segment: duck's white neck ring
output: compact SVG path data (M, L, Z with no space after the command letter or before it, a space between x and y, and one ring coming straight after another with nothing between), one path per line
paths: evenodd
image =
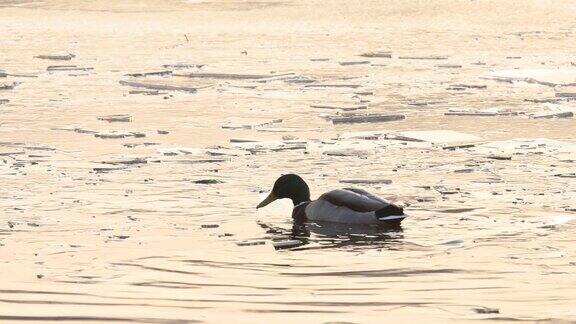
M302 202L294 206L294 209L310 202L311 201L306 201Z

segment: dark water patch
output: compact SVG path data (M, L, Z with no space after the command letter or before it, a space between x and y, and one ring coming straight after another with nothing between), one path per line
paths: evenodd
M324 239L314 240L308 245L292 248L291 251L323 250L332 250L356 252L364 252L368 249L375 250L373 249L394 250L403 250L402 247L401 241L393 241L383 242L377 239L372 239L368 238L364 239L350 238L352 239L340 239L342 240ZM390 245L395 242L399 245Z
M291 228L283 228L262 222L258 222L259 226L266 230L266 234L272 235L272 241L298 240L300 243L296 246L289 249L291 251L298 251L328 249L348 250L356 252L362 252L368 248L374 249L401 250L402 239L404 238L402 234L402 228L398 226L384 226L370 225L344 224L325 222L315 222L311 223L293 222Z

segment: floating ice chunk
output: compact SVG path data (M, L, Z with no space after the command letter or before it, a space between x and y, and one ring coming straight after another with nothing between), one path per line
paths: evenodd
M567 86L565 87L556 87L555 90L555 96L561 98L576 98L576 86Z
M121 159L99 162L104 164L119 165L127 165L144 164L148 163L147 158L141 157L137 157L133 158Z
M460 188L447 185L442 181L441 181L438 183L431 187L442 195L449 195L456 194L460 193Z
M460 239L456 239L452 240L440 243L440 245L444 245L455 246L463 245L464 243L464 241Z
M159 153L166 156L186 155L191 154L201 155L204 153L204 149L194 148L177 147L175 148L158 148L157 151Z
M553 153L558 155L563 154L572 154L571 150L576 150L576 146L574 143L543 138L533 138L531 139L519 138L510 140L490 142L479 145L472 149L473 151L481 153L492 154L512 155L529 154L542 154L544 153L549 154Z
M398 59L415 60L446 60L449 58L445 56L428 55L430 56L402 56L398 57Z
M392 56L392 52L390 51L377 51L373 52L369 52L358 55L362 57L375 58L391 58Z
M439 64L441 65L436 65L436 67L441 68L462 68L462 65L454 64Z
M213 156L242 156L247 155L250 153L243 150L218 147L219 148L208 148L206 151L207 154Z
M338 136L339 139L348 140L356 139L369 140L377 140L384 136L385 132L381 131L364 131L360 132L347 132L343 133Z
M11 90L15 88L19 83L15 82L8 83L4 82L3 82L1 83L0 84L0 90Z
M165 76L173 74L171 70L164 70L162 71L144 72L134 73L124 74L127 76L134 77L138 77L157 76Z
M556 149L553 153L553 156L557 158L559 161L566 162L576 162L576 143L572 143L572 144L565 145Z
M70 131L75 132L81 134L94 134L98 133L98 131L86 129L79 127L74 127L72 128L52 128L52 130Z
M419 100L415 100L417 101L413 101L407 102L407 105L414 106L425 106L439 104L444 102L435 101Z
M549 86L568 85L576 85L576 69L514 69L510 70L494 71L487 74L486 78L501 81L511 82L514 81L521 81L531 83L535 83Z
M544 225L540 227L545 228L554 228L567 223L572 222L575 218L576 220L576 216L570 215L558 215L553 217Z
M219 159L214 158L210 159L195 159L175 160L168 160L164 162L172 162L184 164L191 164L210 163L218 163L227 162L230 160L224 159Z
M491 153L487 155L486 158L497 160L512 160L512 156L511 154L497 153Z
M244 74L222 73L182 73L173 75L190 78L214 79L227 80L258 80L276 77L289 76L294 75L294 73L274 74L264 75L266 74Z
M551 111L542 111L535 113L531 114L531 118L538 119L562 118L570 118L574 116L574 113L570 111L559 112Z
M34 57L40 59L53 60L58 60L62 61L63 60L68 61L75 57L76 55L69 53L65 54L58 54L38 55Z
M253 153L271 151L278 152L276 151L295 150L299 150L306 149L307 145L306 141L291 140L287 141L258 141L236 142L231 141L231 145L235 147L243 149Z
M367 106L366 105L354 106L349 106L345 107L341 106L323 105L312 105L309 107L319 109L327 109L338 110L347 111L362 110L367 109Z
M499 309L495 308L491 308L482 306L483 307L476 307L472 308L472 310L479 314L498 314L500 313Z
M377 147L382 146L382 144L374 141L341 140L337 141L331 142L311 143L309 150L311 152L316 152L324 155L333 156L349 156L364 157L371 154L375 152Z
M347 179L342 179L339 181L340 183L355 184L391 184L393 180L387 179L377 179L373 178L369 179L354 179L351 178Z
M556 104L550 103L544 103L545 110L531 114L531 118L537 119L544 118L570 118L574 116L575 108L568 107Z
M573 173L563 173L555 174L554 176L560 177L563 178L576 178L576 173L572 172Z
M370 152L365 150L355 149L332 149L330 150L326 150L322 153L325 155L332 156L350 156L363 157L367 156Z
M455 131L447 130L435 130L431 131L410 131L394 132L386 134L386 138L390 139L406 141L425 142L430 143L433 145L447 148L450 147L456 147L473 146L479 144L482 140L480 137L473 135Z
M283 127L285 128L279 127L264 127L262 128L257 128L256 130L259 132L266 132L277 133L296 132L300 132L304 131L303 129L295 128L291 128Z
M194 93L197 92L197 88L191 87L172 85L163 84L155 83L147 83L122 80L118 82L122 85L134 87L138 88L142 88L154 90L159 90L178 91Z
M0 156L7 156L24 154L25 152L21 149L17 148L5 147L0 147Z
M131 90L130 89L129 94L135 94L152 95L157 95L161 93L157 90Z
M542 105L546 108L545 109L552 111L572 111L572 112L576 111L576 108L570 106L553 103L545 103Z
M234 117L228 119L226 123L221 128L228 129L254 129L260 127L268 126L279 123L283 121L282 119L258 119L240 118Z
M140 146L146 146L144 147L151 146L160 145L160 143L148 142L144 142L140 143L126 143L122 144L124 147L133 148Z
M110 131L103 131L95 133L94 136L98 138L107 139L116 139L130 137L134 137L138 138L147 136L146 135L146 134L141 132L127 131L119 131L114 130Z
M487 85L483 85L465 84L454 84L451 86L455 87L459 87L469 89L486 89L487 87Z
M47 67L47 71L89 71L95 69L91 67L79 67L75 65L55 65L53 66L49 66Z
M237 242L236 244L239 246L250 246L263 245L267 243L264 241L245 241L243 242Z
M252 143L259 142L261 141L256 139L238 138L231 138L230 141L230 143Z
M317 80L308 77L302 76L288 76L284 77L274 78L273 80L277 81L277 80L293 84L306 84L316 82Z
M107 166L103 164L102 166L93 167L92 170L97 173L103 173L112 171L125 170L129 168L129 167L125 165L117 166Z
M273 242L273 245L275 249L286 249L296 247L303 245L303 242L299 240L286 240L282 241L277 241Z
M205 66L205 64L189 64L181 63L177 63L175 64L164 64L163 67L169 69L199 69Z
M359 65L363 65L368 64L371 62L369 61L346 61L344 62L339 62L340 65L343 66Z
M356 114L352 115L338 115L329 117L333 124L356 123L370 123L381 122L396 121L405 119L405 115L395 115L373 114Z
M308 84L304 86L307 88L357 88L361 87L361 85L355 84Z
M507 116L518 115L519 113L514 111L501 109L497 108L487 108L489 109L475 110L455 109L451 109L447 112L443 115L452 116Z
M206 185L211 184L216 184L223 183L223 181L216 179L198 179L200 180L196 180L192 181L193 183Z
M132 121L132 117L129 115L109 115L105 116L101 116L96 118L99 120L110 122L130 122Z

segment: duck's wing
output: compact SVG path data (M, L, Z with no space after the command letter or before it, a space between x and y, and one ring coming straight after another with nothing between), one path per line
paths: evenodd
M343 189L336 189L323 194L318 200L326 201L334 205L345 207L358 212L370 212L377 211L390 206L391 204L383 199L365 191L360 189L345 188Z
M341 190L351 191L358 194L368 198L372 200L381 202L385 206L392 204L382 198L375 195L369 192L362 189L354 188L344 188Z

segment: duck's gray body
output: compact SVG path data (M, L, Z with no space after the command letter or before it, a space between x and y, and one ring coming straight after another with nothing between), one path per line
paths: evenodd
M358 224L381 224L393 221L398 223L407 216L406 216L401 209L381 198L359 189L346 188L331 191L324 194L317 200L309 202L305 207L304 212L307 220L312 221Z

